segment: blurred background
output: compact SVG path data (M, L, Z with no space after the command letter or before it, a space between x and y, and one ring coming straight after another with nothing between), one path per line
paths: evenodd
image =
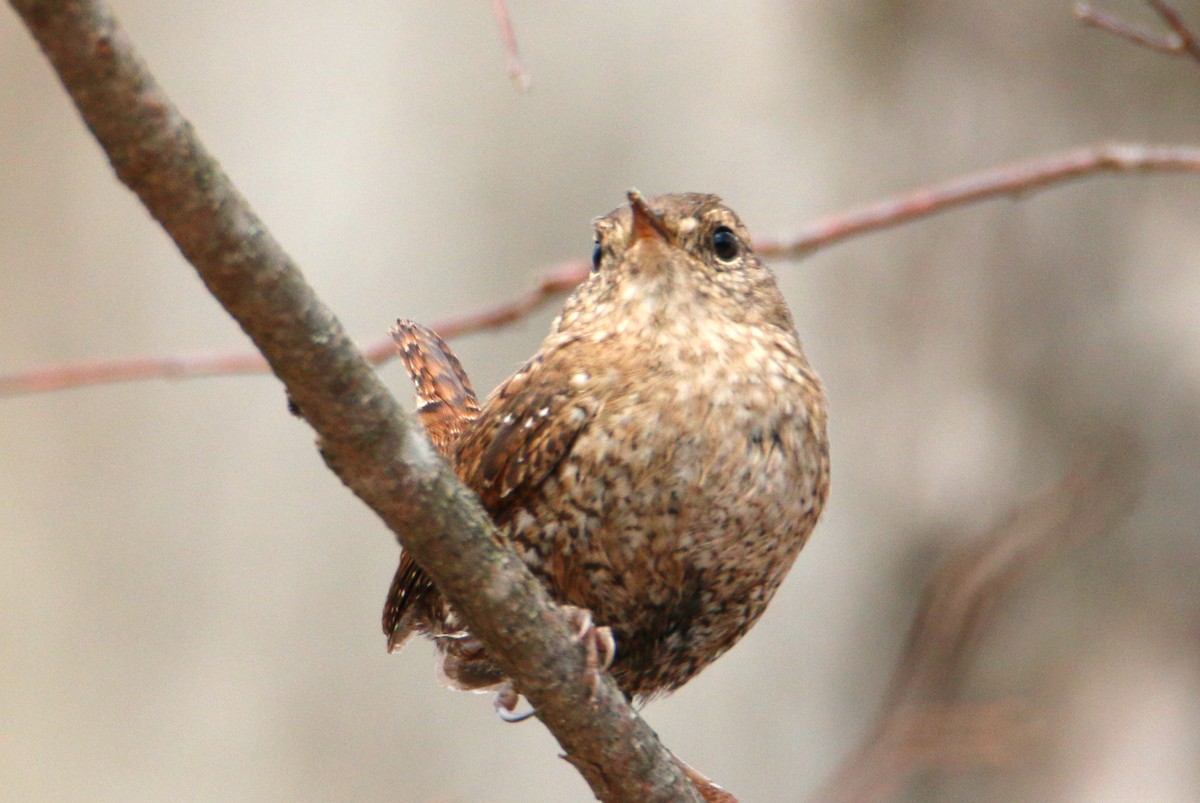
M624 190L718 192L760 237L784 237L818 215L996 164L1106 139L1200 143L1200 74L1193 63L1148 52L1076 23L1069 0L532 3L513 0L511 10L533 90L519 95L506 76L500 39L488 3L117 0L113 5L161 82L352 334L373 341L400 315L428 322L517 296L560 259L590 256L592 218L622 203ZM1017 200L989 203L841 244L802 262L775 263L810 358L829 386L835 484L826 517L762 621L740 645L681 691L643 711L670 747L747 801L800 799L823 781L871 729L924 584L942 560L1119 431L1131 440L1140 493L1118 525L1038 568L1004 597L966 682L969 699L1023 699L1037 711L1041 742L1008 769L929 774L911 797L930 800L1195 800L1200 792L1200 179L1160 176L1095 178ZM274 377L129 383L0 401L0 798L34 800L259 800L558 801L591 797L541 724L503 725L486 699L436 686L427 643L389 657L377 620L399 551L390 533L323 467L306 424L290 416ZM246 340L109 167L14 13L0 13L0 372L71 360L248 348ZM479 389L490 389L538 347L554 305L520 324L453 343ZM1139 2L1112 0L1105 7L1155 25ZM411 387L395 363L382 375L406 401ZM1179 0L1179 9L1200 27L1200 4Z

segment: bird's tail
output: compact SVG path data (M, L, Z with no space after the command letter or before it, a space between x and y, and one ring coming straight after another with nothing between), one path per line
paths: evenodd
M416 392L417 414L435 447L445 456L457 437L479 413L479 406L475 392L461 364L447 343L432 330L414 322L401 319L390 332L407 372L414 384Z

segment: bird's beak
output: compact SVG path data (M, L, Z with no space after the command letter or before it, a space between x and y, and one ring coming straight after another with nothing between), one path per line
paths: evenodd
M651 238L658 238L669 244L674 244L674 237L669 233L662 220L648 205L636 189L630 189L627 194L632 212L632 223L627 247L631 247L640 240Z

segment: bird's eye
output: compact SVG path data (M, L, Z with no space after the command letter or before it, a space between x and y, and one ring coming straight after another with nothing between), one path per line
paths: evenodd
M716 228L712 236L712 246L717 258L723 262L731 262L737 258L741 249L741 245L735 233L727 225Z
M593 272L598 271L600 267L602 258L602 248L600 243L596 241L592 255L592 268Z

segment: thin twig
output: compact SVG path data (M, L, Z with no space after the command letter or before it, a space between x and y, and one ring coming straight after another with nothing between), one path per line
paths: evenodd
M296 409L317 432L320 452L330 469L390 527L525 696L602 800L696 800L696 794L673 759L607 675L597 683L573 630L521 559L505 547L475 495L464 487L426 439L419 424L392 397L331 312L320 300L160 87L103 0L9 0L45 54L119 176L172 238L216 299L245 330L284 385Z
M1200 63L1200 44L1196 35L1185 22L1179 12L1163 0L1147 0L1150 4L1180 39L1181 47L1195 62Z
M105 384L156 379L185 379L202 377L265 374L270 369L260 353L198 352L165 356L82 361L61 364L0 376L0 397L65 390ZM575 287L588 273L588 263L582 260L570 260L550 269L536 287L522 296L495 306L445 318L430 324L432 328L447 339L482 330L496 328L518 320ZM361 347L363 355L371 365L381 365L396 356L395 346L389 335Z
M1099 9L1082 0L1075 5L1075 14L1084 24L1101 29L1146 48L1171 55L1186 56L1200 64L1200 41L1184 20L1181 14L1164 0L1146 0L1172 31L1165 34L1150 31L1110 12Z
M761 255L797 259L856 236L900 225L964 205L1003 196L1020 195L1068 181L1109 172L1200 172L1200 147L1131 144L1102 144L998 167L826 216L803 227L799 235L785 243L758 239L754 246ZM155 379L176 379L266 372L266 364L258 354L198 353L194 354L69 363L0 375L0 397L61 390L115 382ZM572 260L551 268L535 289L514 300L433 323L431 327L447 338L498 327L516 321L577 285L588 273L586 261ZM372 364L381 364L395 357L391 337L384 337L365 346L362 351Z
M1110 12L1095 7L1085 2L1077 2L1074 10L1077 17L1083 24L1101 29L1146 48L1170 55L1179 55L1181 51L1181 43L1177 35L1163 34L1134 24Z
M1139 469L1132 447L1117 436L1109 452L1080 466L1070 476L1013 512L1009 519L943 565L926 586L877 723L865 742L812 798L823 803L863 803L896 799L916 775L930 769L1007 766L1031 745L1031 730L1027 707L1010 699L977 704L958 702L961 682L999 601L1032 570L1043 565L1070 546L1108 530L1131 506Z
M531 85L531 79L524 67L520 57L516 38L510 15L505 0L491 0L491 4L505 49L508 74L519 91L527 92Z
M572 290L587 276L590 266L586 260L569 260L553 267L546 272L537 286L520 298L492 307L443 319L442 324L431 327L446 339L482 330L496 328L520 320L550 300ZM389 342L394 352L394 346Z
M1200 172L1200 147L1110 143L1095 145L996 167L821 218L803 227L799 235L786 242L756 242L755 247L761 255L788 258L802 257L851 237L928 217L961 206L1004 196L1025 196L1035 191L1070 181L1103 173L1166 172Z

